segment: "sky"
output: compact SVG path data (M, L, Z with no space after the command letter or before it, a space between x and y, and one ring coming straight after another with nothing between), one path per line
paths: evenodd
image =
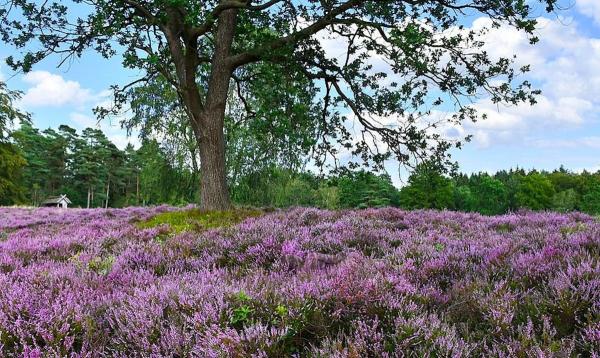
M571 0L565 10L541 16L536 32L541 41L536 45L530 46L526 37L514 29L502 28L489 32L486 49L493 56L509 56L517 54L517 64L531 64L531 71L526 76L542 93L536 106L522 105L509 107L492 105L485 97L474 105L488 116L488 120L464 124L457 130L473 135L473 140L453 155L463 172L494 171L516 167L552 170L562 165L574 171L588 170L593 171L600 170L600 0ZM34 125L43 129L66 124L80 130L89 127L99 127L121 149L129 143L138 144L136 136L129 137L116 120L98 122L92 112L93 108L110 100L110 85L129 83L140 76L140 72L123 69L118 56L108 60L89 50L80 58L74 60L60 68L56 67L60 59L56 56L46 59L27 74L14 73L0 61L0 80L6 81L9 88L24 91L24 96L18 105L32 114ZM10 56L12 48L0 43L0 60ZM486 26L486 18L472 19L468 27ZM388 167L393 170L393 162Z

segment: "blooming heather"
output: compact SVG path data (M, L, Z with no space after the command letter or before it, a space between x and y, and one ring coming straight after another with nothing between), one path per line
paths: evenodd
M39 357L281 357L285 356L332 357L468 357L542 357L597 356L600 348L600 223L583 214L522 213L493 217L464 213L386 209L335 212L312 209L296 209L248 219L235 226L213 230L177 232L164 225L148 229L136 224L161 212L180 209L159 207L151 208L73 210L0 208L0 356Z

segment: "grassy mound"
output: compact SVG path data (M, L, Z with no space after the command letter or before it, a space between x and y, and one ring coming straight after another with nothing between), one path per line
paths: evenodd
M180 233L186 231L199 231L235 225L248 218L258 217L262 215L263 211L258 209L242 208L236 208L231 210L221 211L208 211L196 209L177 211L172 211L161 213L147 220L137 223L138 228L152 228L163 225L168 225L172 233Z

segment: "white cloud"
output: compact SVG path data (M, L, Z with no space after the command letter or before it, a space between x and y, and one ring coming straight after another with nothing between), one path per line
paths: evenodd
M71 125L80 130L87 128L100 129L118 148L123 149L130 143L139 148L139 141L135 132L129 138L119 124L120 117L98 121L95 116L86 114L92 107L101 106L110 106L111 91L106 90L95 93L91 90L82 87L79 82L66 80L61 76L45 71L32 71L24 76L23 81L32 85L25 93L20 104L25 107L59 107L63 106L72 109L68 116Z
M114 144L121 150L125 149L128 144L132 144L135 148L139 148L140 147L140 143L138 138L133 136L127 136L123 134L112 134L107 136L111 141Z
M578 31L577 25L573 20L566 25L564 19L555 19L539 18L536 34L540 39L539 43L532 47L526 34L508 26L492 28L490 18L479 18L474 21L470 29L452 29L448 32L489 29L483 38L485 45L483 49L493 58L512 58L516 53L515 68L519 68L524 65L531 65L531 71L518 80L530 80L536 88L542 89L542 95L537 97L537 104L533 106L526 104L515 106L495 105L486 97L473 104L480 112L487 114L487 119L472 123L465 123L458 133L462 134L472 134L476 144L482 147L492 146L497 143L520 142L541 137L548 131L570 129L584 126L592 120L600 120L597 115L600 111L600 99L597 95L600 91L600 38L587 37ZM328 57L342 62L346 54L347 41L330 34L319 38ZM392 72L388 65L379 55L370 57L369 64L373 65L373 71ZM449 116L453 113L433 112L434 117ZM600 0L594 0L592 6L600 11ZM385 124L389 124L390 120L381 119ZM388 80L402 80L388 76Z
M78 125L83 129L88 127L93 128L101 128L100 123L97 119L77 112L74 112L69 115L70 120L77 124Z
M70 105L81 106L97 99L98 95L95 95L90 89L82 88L79 82L66 80L61 76L45 71L33 71L28 73L23 77L23 81L32 86L25 93L22 99L22 105L26 107L34 107L43 106L58 107L66 105Z
M589 136L585 137L572 139L554 139L550 140L546 139L540 139L535 141L533 144L541 148L569 149L580 148L596 149L600 149L600 136Z
M576 173L581 173L585 171L586 171L590 173L595 173L600 172L600 165L596 165L594 166L582 168L577 168L573 170Z
M558 20L541 18L536 32L541 41L535 46L529 45L527 38L515 29L504 26L490 31L486 38L486 51L493 57L509 57L517 53L516 66L531 64L531 71L525 75L534 82L534 87L542 89L542 95L537 98L538 102L534 107L525 104L509 107L495 106L488 100L482 100L476 103L475 107L488 115L488 119L474 124L466 122L464 126L466 131L474 134L474 140L479 146L486 147L502 142L520 142L541 137L553 131L578 128L598 119L596 114L600 112L600 98L596 97L600 90L600 39L587 37L578 32L576 23L572 22L569 26ZM489 19L477 19L472 26L478 28L489 25Z
M600 24L600 2L597 0L576 0L576 4L577 8L580 13L589 17L593 19L596 23Z

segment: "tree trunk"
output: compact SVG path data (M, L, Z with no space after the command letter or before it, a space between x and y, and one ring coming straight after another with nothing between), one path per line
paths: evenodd
M224 210L230 208L230 202L228 189L226 179L225 156L225 144L222 126L221 128L205 128L202 136L199 141L200 155L201 160L200 165L200 205L202 209L211 210ZM216 117L222 115L219 113L212 113ZM217 121L219 119L211 119Z
M191 124L199 148L200 160L200 208L207 210L222 210L231 207L226 180L224 128L224 118L229 85L234 69L234 65L230 60L231 49L236 28L237 8L232 8L221 11L217 19L217 26L213 41L215 46L205 99L204 102L196 79L198 67L202 62L198 55L198 41L194 34L188 31L181 13L174 11L167 11L168 23L163 29L172 56L180 94Z
M139 206L139 201L140 197L139 192L140 184L139 177L139 173L137 173L136 176L136 206Z
M90 206L90 186L88 186L87 197L87 207L89 210Z
M235 26L237 13L237 9L230 9L222 12L219 16L217 29L215 37L215 51L212 61L211 72L208 84L208 89L204 108L195 102L200 100L200 96L189 96L188 101L188 111L193 114L192 124L198 143L200 155L200 205L203 210L222 210L230 208L230 199L226 179L224 125L224 119L229 86L233 70L228 60L235 31Z
M110 181L109 179L107 183L106 196L105 209L109 208L108 207L109 197Z

